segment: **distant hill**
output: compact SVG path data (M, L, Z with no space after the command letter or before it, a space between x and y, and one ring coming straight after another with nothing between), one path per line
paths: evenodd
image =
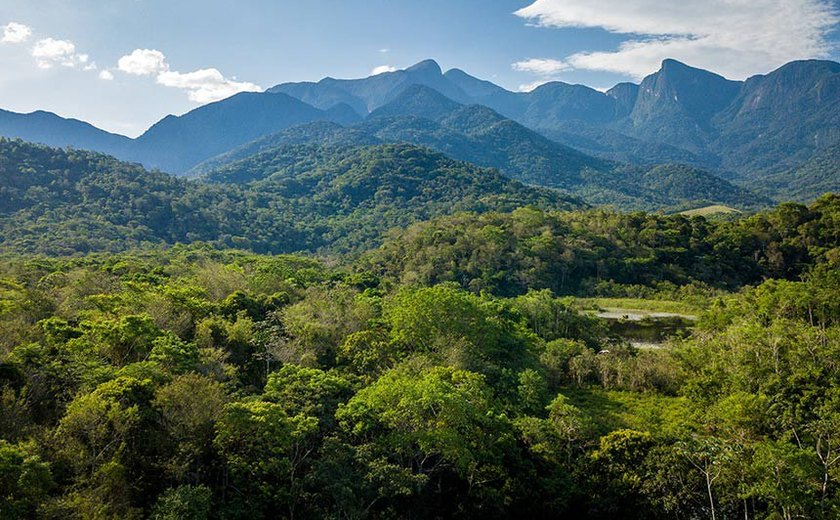
M830 192L836 193L840 192L840 143L819 151L805 163L781 173L769 175L762 180L761 189L768 193L775 193L784 192L790 200L803 202L813 200L823 194Z
M367 119L372 120L388 117L409 115L429 119L437 119L447 116L462 106L458 103L452 100L430 87L423 85L412 85L404 90L391 101L371 112Z
M22 114L8 111L0 110L0 136L21 139L50 146L69 147L101 151L116 154L124 154L133 141L129 138L103 131L87 123L73 119L67 119L49 112L39 111L28 114Z
M305 145L292 145L286 162L275 153L265 157L254 155L208 178L208 182L188 181L119 161L110 156L86 151L56 149L19 141L0 139L0 252L19 251L66 254L94 251L116 251L151 244L202 242L274 253L299 251L354 252L374 246L389 228L460 211L503 211L526 205L555 209L581 208L584 203L548 190L527 187L492 171L455 161L428 150L407 145L379 145L342 153ZM237 173L236 168L243 165L249 179Z
M628 166L589 156L553 141L483 106L477 105L461 106L428 87L417 85L406 90L389 103L375 110L365 121L350 128L318 123L291 129L253 142L199 165L191 174L206 173L253 153L264 153L285 145L306 142L315 145L326 143L344 147L359 147L377 142L406 143L429 147L450 157L488 168L496 168L509 177L529 184L554 188L599 204L609 204L628 209L655 209L716 203L729 204L744 208L756 207L770 202L697 168L670 165L652 169Z
M528 205L569 209L582 206L580 200L549 190L529 187L505 177L496 171L453 160L424 148L408 145L391 144L356 148L351 150L312 145L287 145L251 156L206 174L201 180L213 183L236 183L263 197L272 197L302 208L300 226L311 227L316 236L324 237L333 249L343 251L358 250L362 244L372 244L387 228L403 226L438 215L467 211L511 210Z
M198 177L225 165L282 145L313 144L331 148L345 148L367 146L378 144L382 144L382 140L357 128L347 128L332 122L314 122L293 127L249 142L223 154L214 157L197 165L186 173L186 177Z
M483 166L498 168L510 176L527 183L558 188L571 189L582 181L581 174L586 169L604 170L613 167L610 162L592 157L554 142L482 105L461 106L438 103L433 110L423 108L415 111L414 107L429 107L423 101L432 97L428 88L418 87L406 91L393 101L377 110L364 122L356 127L387 141L404 141L431 147L453 157ZM379 114L386 114L392 117L374 117Z
M265 135L275 133L286 128L308 122L337 119L334 113L322 111L285 94L241 93L222 101L203 106L180 117L170 116L157 123L137 139L128 157L150 167L159 168L170 173L181 174L202 161Z
M285 94L241 93L227 99L200 107L181 116L168 116L154 125L136 140L105 132L83 122L63 118L51 113L18 114L0 111L0 136L21 139L57 147L71 147L107 153L124 160L142 163L145 167L179 175L205 160L260 137L300 124L317 121L333 121L344 124L356 123L360 118L349 106L339 104L328 110L320 110Z

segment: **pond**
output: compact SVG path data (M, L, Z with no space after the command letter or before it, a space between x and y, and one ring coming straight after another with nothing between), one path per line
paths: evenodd
M693 315L620 308L604 308L592 314L606 321L611 335L629 342L636 348L661 348L670 337L687 335L698 318Z

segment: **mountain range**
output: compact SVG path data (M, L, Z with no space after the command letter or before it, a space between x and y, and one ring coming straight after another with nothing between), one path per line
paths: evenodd
M22 114L0 111L0 135L57 146L69 146L98 151L177 175L199 175L250 149L265 152L271 143L287 145L283 132L305 124L309 127L294 138L310 143L318 139L317 132L302 139L316 121L339 125L350 133L328 132L336 139L354 135L363 144L404 142L425 146L454 158L501 170L503 174L526 183L554 188L585 197L591 202L646 209L695 205L702 201L749 207L765 204L771 199L811 199L825 191L840 190L836 151L840 138L840 63L815 60L792 62L775 71L739 82L671 60L664 61L660 70L637 84L622 83L603 93L582 85L550 82L529 92L512 92L455 68L444 73L436 62L429 59L406 69L355 80L326 78L318 82L280 84L262 93L243 93L178 116L167 116L135 140L109 133L84 123L43 112ZM668 190L655 182L668 176Z

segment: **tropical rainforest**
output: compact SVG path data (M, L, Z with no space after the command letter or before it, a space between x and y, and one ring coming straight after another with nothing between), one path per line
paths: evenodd
M282 84L264 92L244 93L162 120L134 140L43 112L0 115L0 219L0 519L168 520L516 518L778 520L840 518L840 207L837 132L840 64L820 61L797 62L740 83L667 59L660 70L638 84L621 84L607 92L555 82L518 94L430 61L365 79Z
M296 154L278 157L274 176L255 175L238 190L220 191L221 177L195 185L94 154L55 150L7 141L3 160L21 171L3 186L3 250L0 277L0 518L192 519L282 518L838 518L840 503L840 196L827 194L809 205L789 203L749 216L717 219L595 209L411 147L366 148L324 168L297 167ZM632 344L596 313L611 301L694 316L691 326L648 348ZM282 236L260 225L260 210L283 201L296 235ZM319 243L293 237L316 237L320 219L334 223L331 254L278 254L318 250ZM426 204L440 194L461 187L464 206ZM399 168L377 168L370 155L404 155ZM316 185L318 197L305 203L275 193L306 193ZM417 215L376 202L426 208ZM370 243L363 253L341 244Z

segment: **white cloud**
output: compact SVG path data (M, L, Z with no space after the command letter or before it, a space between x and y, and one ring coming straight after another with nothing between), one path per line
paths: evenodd
M830 0L708 0L692 2L664 2L657 0L539 0L514 13L542 27L563 27L600 28L613 33L633 35L614 51L580 52L562 59L572 68L616 72L640 78L656 70L664 58L673 58L738 79L769 71L791 60L827 56L832 48L826 35L837 26L840 19Z
M241 92L251 92L262 91L261 87L253 83L236 81L236 78L226 78L218 69L212 68L202 69L185 73L171 70L164 54L158 50L142 49L136 49L130 54L122 57L118 62L118 70L131 75L147 75L156 77L156 82L163 86L184 90L190 100L199 103L208 103L221 100Z
M240 82L225 78L219 70L213 68L186 73L168 71L160 73L157 78L157 82L162 85L182 89L187 91L189 99L198 103L207 103L221 100L241 92L254 92L262 90L258 85L247 82Z
M538 80L530 83L524 84L519 85L518 90L520 92L530 92L543 85L552 81L551 79L541 79L543 80Z
M166 59L164 54L158 50L146 49L136 49L131 54L121 57L118 61L118 69L123 72L133 75L153 75L168 71L169 67L166 63Z
M563 61L551 59L530 59L517 62L512 65L514 70L547 76L568 70L571 68L569 64Z
M57 66L79 69L86 71L97 71L98 67L89 54L77 52L77 47L73 41L48 37L37 40L32 47L28 49L29 54L33 57L38 68L45 69L51 69ZM22 24L12 22L0 28L0 43L22 43L28 40L33 34L32 28Z
M3 33L2 38L0 38L0 43L6 43L15 44L22 43L28 40L32 33L31 28L23 24L12 22L2 27Z
M31 52L36 61L38 67L44 69L49 69L57 65L68 67L89 67L89 56L86 54L80 54L76 53L76 47L74 43L68 40L58 40L51 38L47 38L37 41Z
M98 77L103 80L107 81L111 81L114 80L114 76L112 72L108 70L104 70L99 73Z
M399 69L389 65L382 65L376 67L371 71L370 75L373 76L389 72L393 72Z
M390 52L390 49L388 48L380 48L378 52L382 54L386 54Z

